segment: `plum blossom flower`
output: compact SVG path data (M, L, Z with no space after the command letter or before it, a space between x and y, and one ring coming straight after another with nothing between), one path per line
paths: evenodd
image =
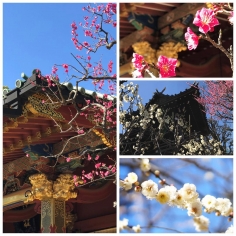
M199 27L199 30L200 32L205 34L210 31L210 32L214 31L214 26L219 25L219 21L218 20L215 16L215 14L213 10L205 8L200 9L202 10L198 10L193 21L193 25L194 24Z
M137 182L138 178L137 174L133 172L132 172L130 173L129 173L127 178L129 182L133 183L132 184L136 182Z
M183 196L182 192L178 191L177 191L174 196L169 203L170 205L174 205L178 207L179 208L185 208L186 203Z
M226 231L225 233L234 233L234 228L232 224Z
M127 228L128 224L128 219L125 219L125 218L121 221L120 219L119 226L120 230L122 230L126 228Z
M136 225L138 226L133 226L132 229L133 229L135 233L140 233L141 232L141 228L140 225Z
M197 201L187 204L188 215L190 216L194 216L197 217L201 216L202 212L202 205L199 199L198 201Z
M161 188L157 194L156 196L156 200L162 204L163 204L167 203L170 199L170 194L168 190L164 188Z
M198 217L194 217L194 224L196 231L201 232L208 232L209 223L210 223L209 219L202 215Z
M214 211L215 209L216 202L216 198L215 197L210 195L206 195L201 201L203 206L204 206L207 212L210 213Z
M185 34L185 39L187 42L188 48L189 50L196 49L198 45L199 40L199 36L198 36L192 31L190 27L189 28L188 26L187 31Z
M216 208L215 206L216 210L218 210L221 214L221 215L225 216L229 216L231 212L231 208L232 210L231 206L232 204L229 199L225 198L217 198L216 201Z
M197 199L198 195L198 193L196 191L196 186L193 184L185 183L187 184L184 184L183 188L182 188L179 190L183 195L184 200L188 202L191 201L195 201Z
M135 78L143 78L143 74L142 71L141 71L137 69L132 72L132 77Z
M144 58L143 56L136 53L133 53L133 57L132 62L135 68L138 69L142 69L143 68L143 64Z
M166 78L171 77L176 75L175 70L177 63L177 59L172 58L168 58L164 56L159 56L157 64L157 66L159 69L159 76L162 78Z
M120 187L126 191L131 189L132 188L132 184L128 179L128 178L123 179L125 180L120 180Z
M148 198L146 199L153 199L155 198L158 191L158 186L154 181L150 180L146 181L145 181L141 184L142 190L142 194Z
M112 71L113 62L111 60L108 64L108 70L110 74Z
M62 66L65 70L66 74L68 71L68 64L62 64Z
M148 158L144 158L143 160L142 158L140 165L140 169L145 172L149 171L151 168L151 164L150 166L149 159Z

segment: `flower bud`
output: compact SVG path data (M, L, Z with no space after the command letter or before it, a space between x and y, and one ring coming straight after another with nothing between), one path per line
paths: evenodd
M137 186L134 188L135 192L141 192L142 191L142 187L141 186Z
M160 173L160 171L159 170L155 170L154 174L155 174L156 177L159 177Z

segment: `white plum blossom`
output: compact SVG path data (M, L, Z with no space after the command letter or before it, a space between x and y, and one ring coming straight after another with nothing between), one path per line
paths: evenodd
M188 215L191 216L192 216L196 217L201 216L202 212L202 205L199 199L197 201L193 202L187 204Z
M196 186L193 184L186 183L179 191L182 192L183 197L185 201L190 202L190 201L193 202L198 198L198 193L196 191Z
M225 233L234 233L234 228L232 224L226 231Z
M151 168L151 164L149 163L149 159L148 158L144 158L143 160L142 158L140 165L140 169L145 172L149 171Z
M186 204L186 203L183 196L182 192L178 191L174 194L173 198L169 203L170 205L174 205L178 207L179 208L185 208Z
M124 180L120 180L120 187L122 188L126 191L131 189L132 188L132 184L126 177Z
M193 218L194 224L196 231L201 232L208 232L209 223L210 223L209 219L206 217L202 215L198 217L195 217Z
M218 210L219 211L221 215L225 216L229 216L231 212L231 206L232 204L229 199L225 198L217 198L216 201L216 208L215 206L216 210Z
M201 201L203 206L205 207L205 211L209 213L213 212L214 211L215 211L216 202L216 198L215 197L210 195L206 195Z
M232 204L228 198L217 198L216 201L216 207L215 207L217 211L219 211L221 215L225 216L229 216L232 211L232 207L231 206Z
M135 233L140 233L141 232L141 228L140 225L136 225L138 226L133 226L132 229L133 229Z
M127 177L128 181L132 183L132 184L136 182L137 182L138 178L137 174L133 172L130 172Z
M165 187L160 189L156 197L157 202L158 201L162 204L167 203L171 205L170 201L171 202L174 198L175 200L175 197L177 190L174 186L170 186L166 185Z
M128 224L128 219L123 218L125 219L119 221L119 229L122 230L126 228L127 228Z
M154 181L150 180L146 181L145 181L141 184L142 190L142 194L148 198L146 199L153 199L155 198L158 191L158 186Z
M161 188L158 192L156 196L156 200L162 204L164 204L168 202L169 202L170 198L170 192L165 188Z

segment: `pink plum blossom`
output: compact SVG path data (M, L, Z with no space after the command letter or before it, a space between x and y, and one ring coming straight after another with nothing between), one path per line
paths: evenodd
M199 37L200 36L198 36L192 31L190 27L189 28L188 26L187 31L185 34L185 40L187 41L188 47L189 50L196 49L198 45Z
M157 66L159 69L159 75L161 78L165 78L172 77L176 75L175 70L177 63L177 59L172 58L168 58L164 56L159 56L157 64Z
M195 16L193 23L194 24L199 27L199 30L200 32L205 34L210 31L210 32L214 31L214 26L219 25L219 21L218 20L215 16L215 15L214 11L210 9L203 8L200 10L198 10Z

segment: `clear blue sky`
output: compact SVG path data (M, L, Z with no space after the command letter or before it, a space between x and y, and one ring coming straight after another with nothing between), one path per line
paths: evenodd
M81 9L90 3L5 3L3 5L3 85L7 85L11 89L15 88L15 81L20 78L22 72L31 77L32 70L36 68L40 69L43 75L50 74L54 64L70 64L80 69L78 64L71 54L87 57L86 50L78 51L73 45L71 31L71 24L74 20L78 26L80 21L84 24L84 16L92 16ZM112 74L116 74L116 45L110 51L104 47L100 48L96 54L91 53L92 63L101 59L106 70L108 63L111 59L114 62ZM90 37L85 37L82 28L78 27L78 38L80 42L87 41L91 43ZM112 38L116 38L116 28L107 24L103 27L111 33ZM65 81L67 76L62 67L59 72L60 81ZM79 85L89 89L94 90L94 86L90 81ZM77 72L69 70L70 74L79 75Z
M199 194L201 198L207 194L215 196L217 198L229 198L228 194L233 192L233 158L198 158L192 159L205 168L209 168L210 170L203 170L192 164L178 158L150 158L150 162L156 166L160 172L162 178L166 179L167 183L172 184L178 189L182 187L184 183L192 183L196 185ZM186 210L182 210L175 207L170 207L166 205L162 205L155 200L147 200L143 195L130 190L127 195L123 194L124 190L120 190L120 203L125 205L120 208L120 221L124 218L129 219L129 225L133 226L139 224L142 226L147 226L148 221L153 220L154 226L164 227L174 229L184 233L196 232L192 222L192 217L189 217ZM124 179L129 172L135 172L139 177L138 181L141 183L146 180L151 179L155 182L158 183L159 179L152 175L148 176L142 175L140 169L138 168L139 164L131 158L120 158L120 179ZM225 231L232 223L227 221L227 217L217 217L214 213L208 214L204 213L202 214L210 219L210 225L209 230L214 234L221 225ZM164 229L153 228L148 232L157 233L173 233L173 231L164 230ZM234 199L230 198L232 204ZM157 187L161 188L160 183Z

